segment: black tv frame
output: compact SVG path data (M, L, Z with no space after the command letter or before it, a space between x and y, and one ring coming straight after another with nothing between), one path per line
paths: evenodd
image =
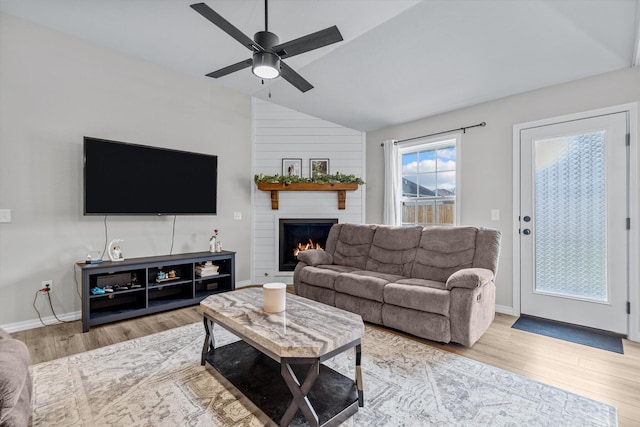
M217 197L218 189L217 180L218 156L209 154L124 142L86 136L83 139L83 215L88 216L131 216L216 215L218 210ZM112 156L108 159L92 159L98 154L100 149L106 150ZM205 202L198 206L193 201L200 197L205 197ZM113 150L122 152L116 161L113 157ZM132 208L123 208L128 204ZM87 162L88 149L90 158ZM95 145L88 148L88 144Z

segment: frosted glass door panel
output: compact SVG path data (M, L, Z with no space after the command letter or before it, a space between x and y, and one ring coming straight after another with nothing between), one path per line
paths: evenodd
M607 223L605 130L588 133L534 141L535 159L535 287L537 292L550 293L560 296L589 299L604 302L608 300L607 279Z
M519 224L520 264L520 312L524 314L625 334L629 328L626 307L628 297L628 233L626 227L628 212L628 148L626 144L627 113L613 113L533 126L520 130L520 203Z

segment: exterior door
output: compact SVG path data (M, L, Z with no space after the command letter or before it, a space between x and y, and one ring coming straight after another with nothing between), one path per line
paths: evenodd
M521 130L520 135L521 170L520 189L521 313L624 334L628 332L627 302L628 298L628 178L627 113L616 113Z

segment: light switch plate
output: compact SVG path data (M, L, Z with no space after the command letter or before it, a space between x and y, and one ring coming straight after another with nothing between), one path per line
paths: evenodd
M242 213L240 212L234 212L234 220L241 220L242 218Z
M497 221L500 220L500 213L499 209L492 209L491 212L491 220Z
M0 223L11 223L11 209L0 209Z

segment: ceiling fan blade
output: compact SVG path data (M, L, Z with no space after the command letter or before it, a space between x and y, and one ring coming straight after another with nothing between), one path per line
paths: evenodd
M323 30L289 41L273 47L272 50L278 54L282 59L290 57L329 45L344 40L336 25Z
M252 66L252 59L250 58L229 66L223 68L207 74L206 76L214 78L218 78L229 74L246 68Z
M190 4L191 9L192 8L215 25L249 49L254 50L264 51L264 49L254 41L243 33L224 18L204 3Z
M281 75L284 79L295 87L303 93L313 88L313 86L300 75L295 71L283 62L281 60L280 64L281 68Z

